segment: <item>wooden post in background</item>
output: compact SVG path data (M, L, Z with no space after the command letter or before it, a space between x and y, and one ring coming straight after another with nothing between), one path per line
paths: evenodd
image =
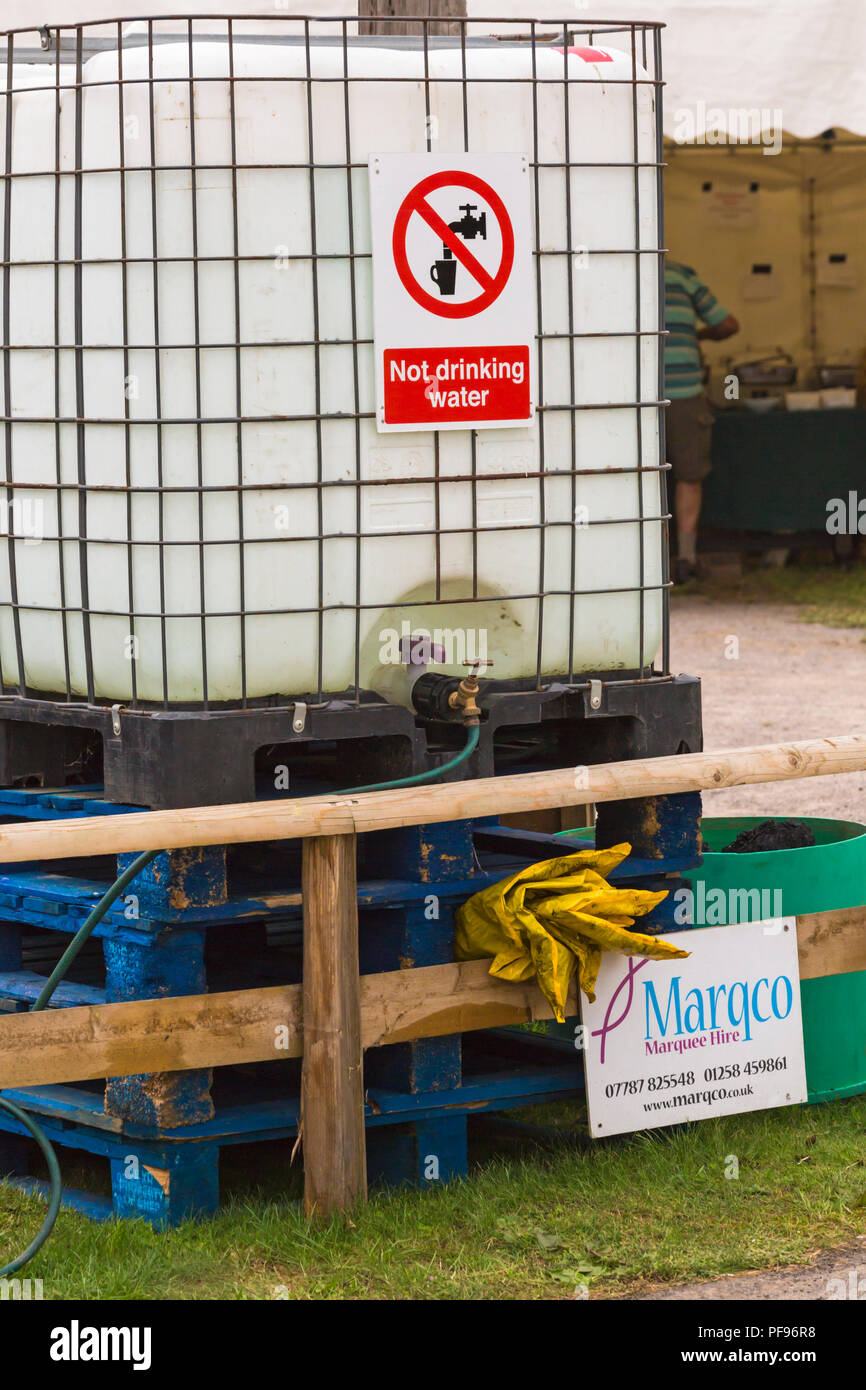
M356 868L356 837L348 835L309 838L303 844L303 1015L304 1043L301 1102L306 1212L322 1216L346 1210L366 1198L366 1167L361 1035Z
M359 8L365 17L359 21L359 33L364 34L422 34L425 26L418 21L432 15L437 17L438 22L429 23L427 28L428 35L460 33L460 24L448 23L448 17L461 18L466 17L466 0L363 0Z

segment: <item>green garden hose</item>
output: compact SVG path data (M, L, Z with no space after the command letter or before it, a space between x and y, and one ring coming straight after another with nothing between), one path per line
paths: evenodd
M43 1152L49 1171L51 1189L47 1215L36 1236L19 1256L0 1269L0 1278L5 1278L23 1267L38 1251L47 1240L55 1223L59 1211L62 1191L62 1180L57 1156L51 1144L37 1123L24 1111L12 1102L0 1097L0 1108L10 1114L29 1130Z
M32 1012L44 1010L61 981L95 928L115 901L129 884L157 855L160 851L148 851L137 856L119 876L103 896L73 938L52 972L32 1007ZM39 1145L47 1162L51 1188L47 1215L40 1230L24 1251L15 1259L0 1269L0 1278L5 1278L23 1267L43 1246L51 1233L59 1211L62 1192L62 1180L58 1161L53 1147L36 1121L16 1105L0 1095L0 1107L26 1127ZM351 793L402 788L433 780L460 764L471 755L478 743L479 729L478 724L468 727L465 747L455 756L435 769L392 781L348 789Z
M30 1011L40 1011L46 1008L51 997L82 948L111 905L140 871L156 857L157 851L141 853L119 876L103 896L73 938L49 977ZM0 1269L0 1278L4 1278L22 1268L45 1243L53 1228L59 1211L62 1191L62 1180L58 1161L52 1145L36 1121L12 1102L0 1096L0 1108L10 1114L27 1128L41 1148L48 1166L51 1188L48 1210L44 1223L32 1241L18 1257Z
M396 789L420 784L434 779L457 766L467 759L475 749L479 740L479 726L475 724L468 727L465 746L458 754L434 769L391 781L349 788L345 794Z
M40 1011L46 1008L53 994L88 939L109 908L134 878L156 858L158 851L148 851L137 856L119 876L103 896L75 935L52 972L30 1011Z

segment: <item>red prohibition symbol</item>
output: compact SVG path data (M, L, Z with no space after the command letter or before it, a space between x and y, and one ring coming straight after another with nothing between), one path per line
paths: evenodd
M497 299L508 281L514 258L514 235L511 221L503 201L491 186L474 174L456 170L437 173L424 179L411 190L401 204L395 220L392 243L395 266L404 288L421 307L441 317L456 319L469 317L485 310ZM480 286L480 293L466 302L448 303L435 297L421 286L410 268L406 252L406 232L413 213L420 216L444 245ZM493 277L427 201L427 194L444 187L464 188L484 199L498 222L502 243L501 261Z

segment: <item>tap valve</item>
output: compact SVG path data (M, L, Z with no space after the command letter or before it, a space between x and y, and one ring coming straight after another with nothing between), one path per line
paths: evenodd
M492 661L477 661L463 663L471 667L470 672L462 678L457 688L451 692L448 698L448 704L451 709L462 714L464 723L468 726L476 725L480 722L481 711L477 703L477 696L479 692L478 671L481 666L492 666Z

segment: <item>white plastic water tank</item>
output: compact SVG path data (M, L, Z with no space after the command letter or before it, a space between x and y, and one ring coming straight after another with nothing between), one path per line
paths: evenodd
M527 42L429 48L418 45L260 40L169 36L149 47L131 34L122 51L100 51L83 63L81 93L64 65L58 102L52 65L14 68L11 127L10 230L7 431L0 444L18 508L41 507L42 543L0 542L0 664L4 685L115 700L198 702L388 687L380 656L388 630L482 629L498 680L634 669L650 664L662 638L662 574L658 434L657 401L659 343L657 257L642 255L639 296L634 249L659 246L654 87L632 82L632 54L605 47L603 60ZM471 151L525 152L539 164L535 235L540 277L541 411L531 429L380 436L375 432L367 156L428 148L428 101L438 153L464 150L464 126ZM312 236L310 161L314 164L315 247ZM89 609L90 672L82 610Z

